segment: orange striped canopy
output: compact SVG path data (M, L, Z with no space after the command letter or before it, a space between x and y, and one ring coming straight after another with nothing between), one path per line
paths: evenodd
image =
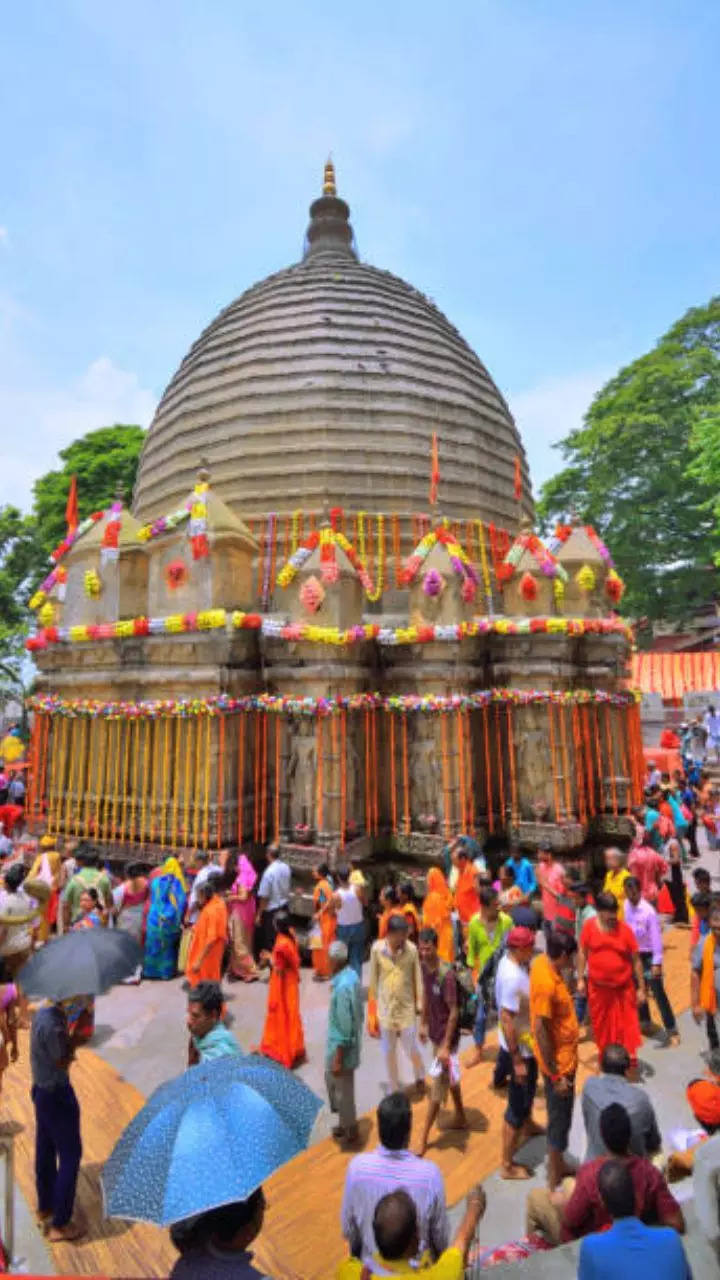
M659 693L664 699L681 699L686 693L720 691L720 651L696 652L680 651L675 653L657 652L641 652L632 656L632 685L643 693Z

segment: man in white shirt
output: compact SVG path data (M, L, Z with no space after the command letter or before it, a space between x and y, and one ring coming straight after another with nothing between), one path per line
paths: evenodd
M291 870L288 864L281 859L279 848L272 844L267 850L268 864L261 878L257 892L257 905L256 926L259 950L271 951L275 941L274 918L278 911L288 908L291 888Z
M530 1026L529 997L530 988L529 967L534 953L535 935L529 928L515 926L507 935L506 952L499 963L496 980L496 1000L499 1018L498 1035L500 1047L496 1072L500 1077L511 1076L503 1128L501 1178L520 1181L530 1177L529 1170L514 1161L515 1154L524 1141L543 1130L532 1121L532 1111L537 1084L538 1066L534 1056Z
M715 752L716 763L720 763L720 714L715 709L713 705L710 705L704 719L704 725L707 735L707 750L708 758L711 751Z
M199 914L200 908L197 896L199 890L213 874L217 875L221 873L221 869L218 863L213 860L207 851L197 851L194 856L194 864L200 868L195 876L190 893L187 910L187 917L189 925L195 925Z

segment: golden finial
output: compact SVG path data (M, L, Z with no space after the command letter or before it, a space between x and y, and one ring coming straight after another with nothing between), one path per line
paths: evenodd
M324 166L323 195L335 197L337 195L336 184L336 178L334 164L330 156Z

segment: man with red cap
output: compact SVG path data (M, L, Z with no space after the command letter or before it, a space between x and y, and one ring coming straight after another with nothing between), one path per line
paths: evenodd
M720 1133L720 1050L712 1050L708 1056L707 1069L704 1076L691 1081L686 1090L686 1098L695 1118L704 1132L693 1134L694 1141L683 1151L673 1152L668 1159L667 1172L668 1179L673 1181L693 1172L696 1153L708 1138Z
M497 1070L500 1075L509 1074L510 1082L503 1128L501 1178L510 1179L528 1179L531 1173L525 1166L515 1163L515 1154L524 1141L543 1130L532 1121L532 1110L537 1085L538 1065L534 1055L529 1011L530 980L529 969L535 946L535 935L529 928L514 926L507 935L506 952L499 963L496 980L496 1001L499 1020L498 1035L500 1047Z

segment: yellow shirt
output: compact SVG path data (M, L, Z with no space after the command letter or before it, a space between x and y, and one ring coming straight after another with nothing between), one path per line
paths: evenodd
M372 1272L371 1280L380 1280L380 1276L407 1276L422 1275L425 1280L464 1280L464 1264L461 1252L455 1248L449 1248L442 1253L435 1263L431 1262L429 1255L425 1255L426 1261L421 1262L419 1267L412 1265L410 1260L392 1262L377 1258L381 1273ZM336 1280L360 1280L363 1270L363 1264L359 1259L351 1258L344 1261L340 1266L336 1274Z
M414 1026L417 1017L422 1010L423 994L423 984L417 948L408 940L397 953L391 952L388 942L384 939L375 942L371 950L370 991L377 1001L380 1029L398 1031Z
M608 870L606 874L603 886L603 892L610 893L614 896L620 908L623 908L625 900L625 892L624 885L631 873L625 868L620 868L615 871Z
M547 1064L543 1060L538 1037L535 1028L537 1018L551 1022L550 1037L553 1047L558 1075L574 1076L578 1063L579 1028L573 999L562 977L556 972L547 956L542 953L533 960L530 971L530 1016L537 1058L543 1071L548 1074Z

